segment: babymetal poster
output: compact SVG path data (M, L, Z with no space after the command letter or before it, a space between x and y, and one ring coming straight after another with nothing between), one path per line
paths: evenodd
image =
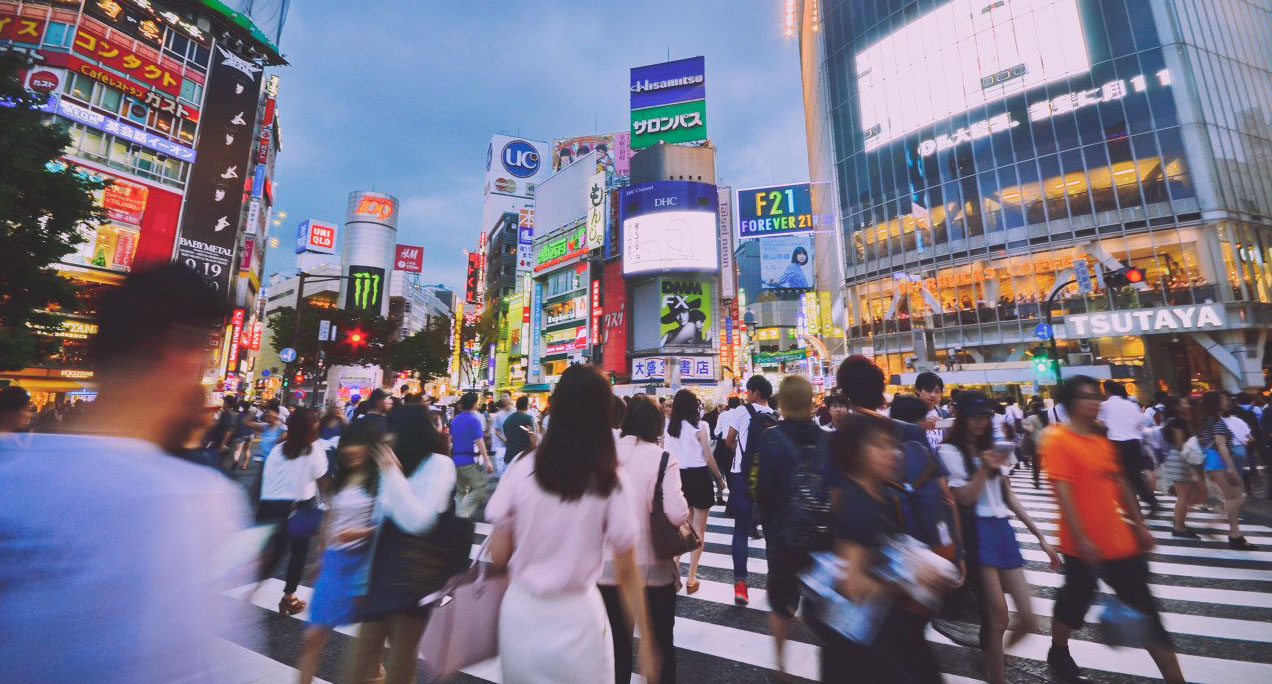
M244 197L245 179L250 177L249 162L255 137L257 108L261 89L262 67L217 45L213 49L204 108L201 114L199 155L190 175L185 210L179 238L178 260L205 278L213 289L229 300L230 286L238 264L234 261Z

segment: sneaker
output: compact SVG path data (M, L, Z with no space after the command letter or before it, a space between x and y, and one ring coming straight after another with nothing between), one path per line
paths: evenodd
M1089 682L1083 675L1067 648L1061 648L1052 644L1047 655L1047 662L1049 667L1058 680L1070 684L1085 684Z
M1195 532L1186 528L1182 530L1172 530L1172 536L1176 538L1197 540L1201 537Z
M1238 537L1228 537L1229 548L1236 550L1241 550L1252 551L1257 549L1257 546L1249 543L1243 535Z
M748 588L744 580L737 580L734 585L735 599L735 604L742 606L746 606L749 602Z

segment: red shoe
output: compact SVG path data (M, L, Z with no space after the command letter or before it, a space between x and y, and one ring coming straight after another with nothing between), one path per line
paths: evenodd
M734 585L735 597L735 604L742 606L746 606L749 601L748 589L744 580L737 580Z

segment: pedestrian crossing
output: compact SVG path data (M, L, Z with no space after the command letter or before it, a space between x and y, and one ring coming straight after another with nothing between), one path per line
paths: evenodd
M1248 540L1262 547L1257 551L1232 551L1225 546L1226 523L1221 513L1189 512L1189 526L1206 536L1200 542L1170 537L1172 497L1160 497L1163 510L1148 523L1158 544L1150 555L1150 587L1158 601L1166 627L1174 639L1185 676L1191 682L1272 682L1272 527L1243 524ZM711 512L699 572L701 587L694 595L678 595L675 635L680 682L709 683L773 682L777 664L767 625L765 541L752 539L749 544L750 605L742 608L733 604L731 544L733 521L719 508ZM1033 588L1033 607L1041 627L1009 651L1009 681L1045 681L1049 623L1062 575L1049 569L1046 555L1023 524L1012 519L1026 561L1025 576ZM253 596L250 585L229 591L226 599L251 603L261 612L265 633L262 647L240 649L259 669L258 681L279 681L280 673L292 671L307 613L285 618L274 612L282 587L282 580L269 580ZM1095 682L1140 682L1160 679L1156 666L1143 650L1112 649L1099 642L1091 626L1074 634L1070 652ZM978 653L930 629L927 637L934 646L947 682L961 684L982 680ZM1017 497L1054 545L1057 511L1047 482L1036 490L1026 470L1010 478ZM797 682L819 680L818 646L806 630L796 629L786 653L786 670ZM344 627L332 639L319 674L330 682L340 680L339 665L351 647L356 627ZM455 680L466 683L502 681L497 659L471 667ZM311 589L303 585L297 595L306 600ZM479 523L478 533L482 539L491 527ZM1097 605L1087 617L1096 620L1099 609ZM297 640L290 649L286 640Z

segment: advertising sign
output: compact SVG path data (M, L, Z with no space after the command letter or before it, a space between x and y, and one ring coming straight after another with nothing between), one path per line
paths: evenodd
M530 271L534 264L534 255L533 240L535 220L533 207L524 207L519 210L518 223L517 262L517 274L521 275Z
M742 239L812 232L823 223L822 217L813 214L810 183L797 183L793 184L743 189L739 189L736 209L738 217L739 235Z
M1139 335L1195 331L1217 330L1226 327L1226 313L1223 304L1205 304L1205 305L1169 307L1072 315L1063 318L1067 339L1082 339L1120 335Z
M718 189L718 223L720 263L721 275L720 279L722 299L729 300L733 299L736 295L737 286L734 259L734 246L732 216L732 188L722 187Z
M599 345L601 340L600 333L600 322L603 312L601 298L601 281L598 279L591 281L590 320L590 345Z
M75 73L83 75L106 86L119 91L131 98L127 114L129 118L144 124L148 117L147 107L151 107L178 118L199 121L199 111L191 106L179 103L173 96L156 90L152 86L128 79L91 62L86 61L71 54L50 52L45 54L45 65L63 67Z
M904 25L855 55L857 93L866 152L907 134L960 113L1048 83L1084 73L1091 68L1076 0L1054 0L1047 2L986 2L982 0L952 0Z
M234 308L232 314L227 356L228 364L227 371L234 372L238 370L239 349L246 313L245 309L239 308Z
M142 53L132 50L127 41L107 40L87 32L82 27L77 30L72 50L140 82L174 96L180 96L182 77L179 71L174 71L160 65ZM213 63L220 60L220 56L213 54ZM260 89L256 89L252 91L253 101ZM218 47L218 51L231 54ZM259 79L255 83L259 87ZM248 64L253 63L241 60Z
M534 198L534 188L541 182L552 175L552 148L548 143L504 135L495 134L488 145L486 164L486 194L496 194L526 198Z
M772 366L787 362L797 362L807 359L807 349L792 349L790 350L775 352L758 352L755 356L755 361L757 365Z
M360 221L365 222L379 223L396 229L397 202L394 198L368 194L356 195L357 203L348 218L348 222Z
M163 24L150 14L138 8L132 7L115 0L89 0L84 7L85 12L116 30L137 38L157 49L162 45Z
M398 244L395 248L394 270L416 273L422 273L422 264L423 248L415 246Z
M710 346L714 327L714 320L712 316L712 295L710 282L678 279L659 279L660 305L660 346Z
M348 272L349 280L346 296L345 309L349 311L358 311L379 313L387 285L385 268L351 265Z
M707 139L705 100L697 100L631 111L631 146L633 150L640 150L660 142L667 143L680 143L701 141Z
M588 204L585 227L586 231L586 250L598 249L603 246L605 235L605 210L608 198L608 192L606 188L606 175L603 171L594 175L589 182L588 195Z
M760 276L762 289L783 289L806 290L813 286L813 237L810 235L773 236L760 241Z
M633 383L648 381L663 381L667 376L667 362L665 358L643 358L639 359L633 359L631 363L631 379Z
M78 231L81 240L73 253L63 257L62 261L70 263L122 272L131 271L141 231L134 227L104 223L99 225L84 224L79 227Z
M680 381L712 381L716 380L715 365L715 357L682 357L677 360Z
M632 68L630 72L630 106L632 110L705 99L705 61L703 55L689 58Z
M64 99L58 99L57 104L57 114L94 129L117 136L121 138L165 155L187 162L195 162L196 154L194 149L166 139Z
M468 260L466 276L465 295L465 302L468 304L480 304L480 296L479 291L480 287L478 283L480 275L480 254L475 252L468 255Z
M201 114L203 135L200 159L191 170L178 254L180 261L204 277L215 291L229 296L230 266L237 240L237 223L242 211L243 190L254 137L256 111L262 73L261 67L218 46L213 51L206 90L206 106Z
M587 253L586 238L586 226L582 225L562 236L544 244L539 248L534 269L537 273L582 256Z
M630 133L626 131L619 133L582 136L553 140L553 171L558 171L594 151L597 153L596 162L596 171L605 173L607 189L612 189L626 184L630 174Z
M540 333L542 328L543 282L534 283L532 304L530 309L531 323L529 334L530 348L528 366L530 383L538 383L542 377L541 358L542 342Z
M245 271L250 270L251 266L253 253L255 246L255 242L254 238L249 236L245 238L243 248L240 255L240 262L239 269Z
M0 13L0 41L10 41L34 45L39 45L45 32L46 23L44 19L22 16L18 16L10 11Z
M662 271L715 271L719 266L717 209L718 205L718 191L714 185L680 181L658 181L620 189L620 221L622 226L624 275Z
M336 225L310 219L303 222L299 225L295 252L299 254L305 251L324 254L334 254L335 240L337 229Z
M605 265L602 274L603 283L602 302L603 314L601 318L602 371L620 375L627 372L626 355L627 340L625 314L626 284L623 279L621 262L614 261Z

